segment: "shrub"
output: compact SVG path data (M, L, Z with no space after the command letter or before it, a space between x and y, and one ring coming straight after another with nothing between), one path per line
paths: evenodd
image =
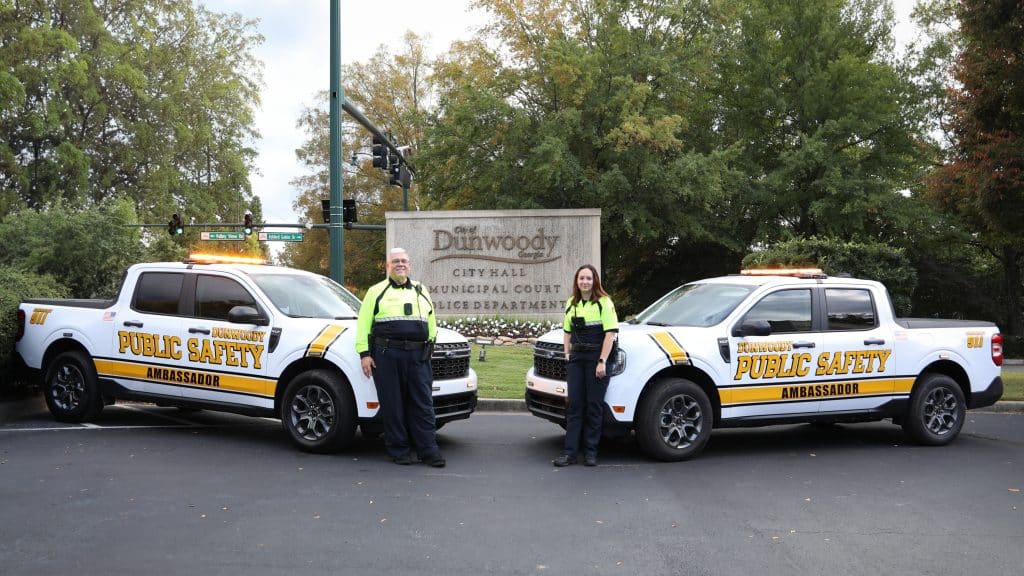
M13 352L17 328L16 313L19 303L26 299L31 298L67 297L68 289L49 276L44 276L23 272L7 266L0 266L0 390L10 389L17 383L18 375L14 375Z
M911 298L917 283L916 272L901 249L878 243L845 242L837 239L810 238L790 240L760 251L749 254L743 259L743 268L779 266L818 267L831 276L847 273L854 277L878 281L887 287L899 315L909 314L911 307Z
M503 336L511 338L536 338L553 329L562 327L561 321L535 321L494 317L485 318L472 317L452 318L438 320L438 326L453 330L468 338L482 337L487 338L495 338Z

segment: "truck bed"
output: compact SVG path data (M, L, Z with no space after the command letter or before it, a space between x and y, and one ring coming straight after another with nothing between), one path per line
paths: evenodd
M898 325L908 329L926 329L949 328L972 328L995 327L994 323L986 321L926 318L897 318L895 320Z
M115 305L116 299L25 299L24 303L45 305L95 309L105 309Z

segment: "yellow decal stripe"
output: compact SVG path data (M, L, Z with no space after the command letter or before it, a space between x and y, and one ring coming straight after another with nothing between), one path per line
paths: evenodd
M273 397L277 382L271 379L166 366L95 358L94 363L99 377L125 378L169 384L186 387L209 389Z
M722 406L763 403L798 401L812 399L829 400L867 396L874 396L894 394L909 394L914 382L914 378L820 381L806 383L794 383L764 386L729 388L720 389Z
M346 327L337 325L327 325L307 347L306 356L323 357L329 348L346 329Z
M656 332L649 335L666 355L670 362L675 365L682 364L690 364L690 360L686 352L670 333L666 332Z

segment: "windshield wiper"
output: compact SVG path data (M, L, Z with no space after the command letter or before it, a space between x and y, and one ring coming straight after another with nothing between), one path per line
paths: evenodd
M647 321L645 324L655 326L668 327L673 326L673 324L662 322Z
M355 316L336 316L332 319L339 320L356 320L359 319Z

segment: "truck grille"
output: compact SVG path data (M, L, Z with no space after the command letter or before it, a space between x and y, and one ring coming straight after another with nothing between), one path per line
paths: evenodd
M525 398L528 410L535 415L554 422L561 423L565 422L567 411L567 398L549 395L537 392L533 390L527 390Z
M436 421L445 422L466 418L475 410L477 403L477 395L476 391L463 393L453 394L433 398L433 405Z
M442 344L435 344L431 360L434 380L443 380L467 377L470 363L470 347L468 343L444 343Z
M567 379L566 372L566 362L564 358L564 351L562 343L555 343L537 342L534 349L534 367L536 375L544 378L564 381Z

